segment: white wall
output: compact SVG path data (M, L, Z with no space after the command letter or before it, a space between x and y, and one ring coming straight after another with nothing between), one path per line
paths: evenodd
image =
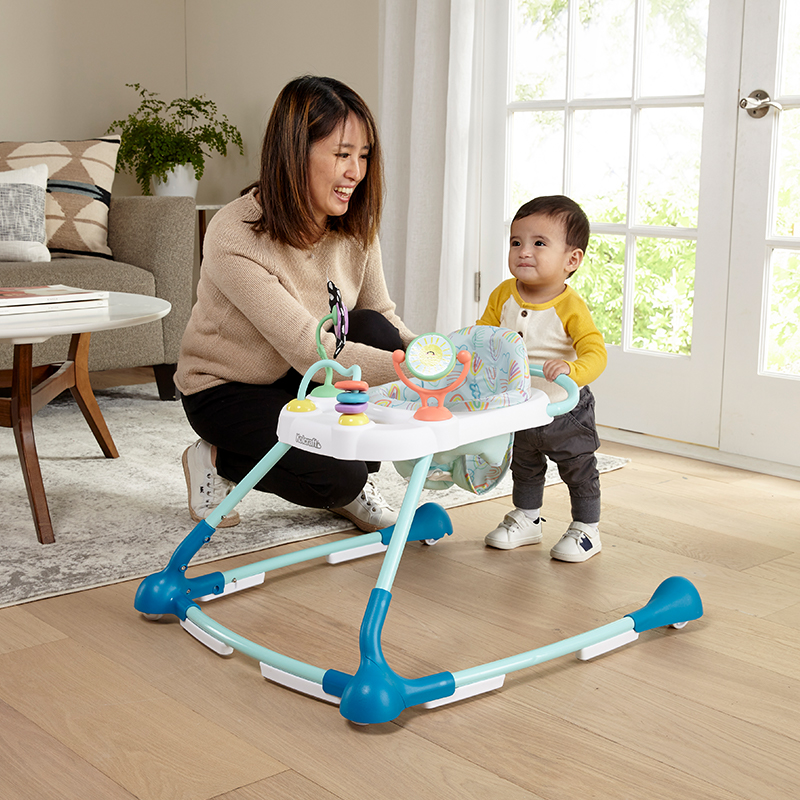
M291 78L306 73L331 75L353 86L377 114L378 100L378 2L372 0L80 0L0 0L0 141L76 139L103 134L112 120L125 116L136 108L137 95L124 84L137 82L168 100L187 94L206 94L244 135L246 156L211 157L198 192L198 204L227 203L257 175L261 139L268 113L280 88ZM138 187L131 176L117 175L114 194L139 194Z

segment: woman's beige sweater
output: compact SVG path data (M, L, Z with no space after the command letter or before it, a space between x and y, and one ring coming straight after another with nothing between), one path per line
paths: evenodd
M319 359L314 338L319 321L330 312L326 281L332 280L340 290L347 309L375 309L397 327L406 346L414 336L394 312L395 306L388 294L382 269L380 247L377 239L366 251L351 237L333 233L326 234L311 250L300 250L274 242L268 235L255 233L251 224L261 213L252 192L231 202L213 217L204 240L204 256L195 305L183 337L176 378L177 388L186 396L229 381L268 385L285 375L291 367L302 374ZM363 379L373 386L396 379L390 353L349 341L336 360L345 367L360 364ZM327 331L321 337L329 359L332 355L336 339Z

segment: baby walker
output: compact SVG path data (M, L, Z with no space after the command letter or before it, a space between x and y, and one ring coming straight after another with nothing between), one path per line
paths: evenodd
M612 623L537 649L457 672L442 672L414 679L403 678L391 669L382 653L381 634L392 597L391 588L407 541L436 542L454 531L445 509L433 502L417 507L423 487L456 484L481 494L507 470L509 445L515 430L549 424L553 417L570 411L578 400L578 388L566 375L555 379L569 394L565 400L551 403L543 392L530 388L527 359L521 339L513 332L495 328L468 328L446 337L435 332L415 338L404 353L397 351L392 356L400 381L369 392L358 365L346 369L326 357L321 342L322 325L332 321L338 353L346 340L349 316L336 287L329 282L330 312L317 326L319 360L305 373L297 397L280 412L277 443L225 500L180 543L164 569L147 577L138 587L134 607L148 619L174 613L185 630L216 653L226 655L238 651L259 661L264 678L337 705L343 717L359 725L394 720L404 709L418 704L430 709L501 687L506 674L571 653L586 661L637 639L641 632L661 626L681 627L703 614L701 598L690 581L674 575L661 583L645 606ZM221 521L291 447L347 460L394 461L401 474L408 473L408 484L396 524L383 530L280 555L224 572L186 577L187 566ZM264 583L266 572L322 557L334 563L375 553L385 554L376 584L370 595L359 633L360 665L354 675L310 665L257 644L215 622L197 604ZM325 383L307 394L311 377L325 369ZM399 369L404 360L410 373L428 386L413 384ZM333 384L334 370L347 379Z

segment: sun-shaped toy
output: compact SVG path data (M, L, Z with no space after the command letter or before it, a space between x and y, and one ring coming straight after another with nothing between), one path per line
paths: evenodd
M417 337L410 343L406 351L406 363L409 371L416 377L423 380L436 380L449 374L455 364L456 358L454 347L448 338L438 333L429 333Z
M445 396L463 383L466 379L472 355L463 350L457 353L451 341L444 335L437 333L428 333L417 337L410 342L405 353L399 350L392 353L395 369L402 382L420 396L422 406L413 414L416 419L428 421L441 421L451 418L452 414L444 405ZM399 365L405 361L409 372L415 377L423 381L434 381L444 377L451 373L457 360L463 365L461 375L444 388L428 389L412 384L402 373ZM430 398L436 398L436 405L429 405Z

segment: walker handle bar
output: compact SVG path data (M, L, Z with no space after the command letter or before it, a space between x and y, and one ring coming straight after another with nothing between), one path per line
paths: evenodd
M577 405L580 390L576 383L566 375L563 374L556 377L554 382L566 390L568 393L567 397L561 401L549 403L545 411L549 416L554 417L565 414L572 410ZM540 377L544 377L542 366L536 365L530 365L531 374Z

